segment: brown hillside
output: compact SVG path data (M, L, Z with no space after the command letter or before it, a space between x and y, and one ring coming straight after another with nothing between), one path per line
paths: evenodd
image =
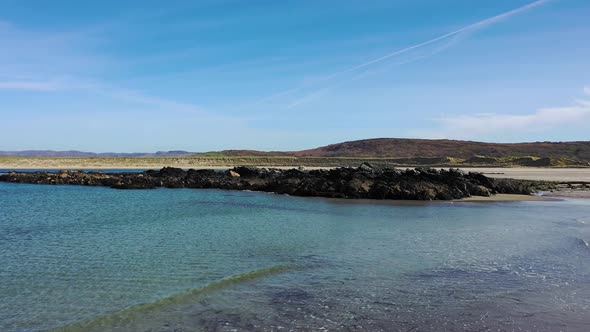
M468 141L388 138L377 138L339 143L313 149L293 152L294 156L336 157L414 158L418 157L429 158L442 158L447 157L468 159L480 156L497 158L516 157L526 157L531 156L543 158L564 158L586 162L590 161L590 141L566 142L542 142L520 143L489 143Z

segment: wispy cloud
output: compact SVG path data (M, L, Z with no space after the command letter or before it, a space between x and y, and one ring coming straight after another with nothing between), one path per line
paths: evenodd
M95 73L99 73L106 67L110 66L110 60L92 52L92 40L101 39L96 35L102 33L103 25L69 31L62 31L50 33L24 29L8 22L0 21L0 53L0 91L5 90L39 92L79 92L85 94L85 98L91 96L98 101L102 99L109 99L136 105L141 107L160 110L164 112L175 112L199 114L204 114L203 108L192 104L150 95L136 89L123 86L95 78ZM72 94L70 98L78 98Z
M432 131L429 136L440 138L452 138L475 139L483 137L489 134L516 134L524 132L532 132L545 131L576 126L585 125L590 126L590 90L587 86L584 90L585 95L583 99L574 100L576 101L568 106L544 108L529 114L480 114L464 115L434 119L439 124L439 128Z
M518 8L472 24L429 40L395 51L375 59L363 63L334 74L337 75L353 71L384 61L388 59L408 52L420 48L424 47L457 35L485 27L526 11L539 6L547 2L549 0L539 0Z
M53 82L42 82L20 81L0 81L0 89L11 90L15 90L38 91L54 91L60 89L60 84Z
M113 99L141 105L147 106L164 111L174 112L189 113L196 115L206 115L207 111L203 108L192 103L180 102L173 100L148 95L140 91L131 89L118 87L102 83L78 83L75 87L73 84L70 88L75 89L84 90L93 93L105 96Z

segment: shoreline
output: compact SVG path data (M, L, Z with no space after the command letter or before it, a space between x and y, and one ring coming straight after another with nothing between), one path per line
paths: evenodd
M396 205L433 204L458 203L490 203L513 202L528 202L551 201L562 201L567 198L586 199L590 199L590 191L559 191L560 194L552 194L549 192L541 194L532 194L528 195L522 194L495 194L491 196L479 196L475 195L465 198L449 200L432 200L428 201L422 200L396 199L382 199L360 198L355 199L347 198L337 198L318 196L299 196L273 192L252 190L213 188L183 188L183 189L206 190L217 190L243 192L250 192L259 194L280 195L295 197L304 199L323 200L334 203L351 204L367 203L376 204L392 204ZM61 184L65 186L70 186L70 184ZM159 188L162 189L175 189L173 188ZM53 185L51 184L39 184L42 185ZM31 183L22 183L26 185Z
M586 170L576 169L527 168L462 168L461 171L479 173L484 177L498 181L511 181L515 183L545 183L545 185L530 191L532 195L524 195L519 192L505 193L499 193L489 196L480 196L473 192L466 197L451 197L442 200L461 202L494 202L533 201L573 199L590 199L590 182L586 182ZM112 173L130 171L128 175L134 177L143 172L159 172L159 168L151 166L147 167L129 166L115 167L111 164L94 167L88 166L57 168L46 166L38 167L15 168L0 164L1 174L7 174L12 171L27 173L45 172L50 170L58 173L95 170L99 173L90 176L95 177L107 176ZM311 171L328 172L336 171L336 167L269 166L264 167L254 167L259 170L268 169L273 169L277 172L287 172L306 173ZM233 168L225 166L192 166L188 168L173 168L182 173L187 173L191 169L199 173L207 170L222 173L228 173ZM133 189L144 186L150 187L167 186L162 184L138 184L133 182L119 185L120 189L129 188ZM361 199L365 198L362 191L347 198ZM436 167L430 169L435 172L448 171L446 169ZM242 189L240 184L232 184L229 189ZM254 180L252 191L269 192L268 188L263 190L255 190L256 185ZM309 193L302 196L309 195L319 197L326 194ZM333 192L327 196L340 196L344 193ZM173 187L183 187L185 184L171 183ZM282 184L275 189L280 195ZM227 183L221 183L220 187L227 187ZM401 200L409 201L413 199L409 197ZM411 168L396 168L400 171ZM429 200L421 197L419 201ZM587 172L590 178L590 168ZM390 197L389 201L397 199ZM45 180L41 180L37 183L41 183ZM113 186L110 182L107 186Z
M590 199L590 190L557 190L556 191L548 192L544 192L540 193L541 198L542 197L546 197L556 199Z
M399 199L395 200L371 199L352 199L338 198L316 197L298 197L305 199L318 199L335 204L373 204L384 205L407 206L422 206L434 204L472 203L499 203L522 202L539 202L562 201L565 199L561 198L534 195L510 194L496 194L491 196L473 196L459 199L447 200L433 200L429 201L419 200L403 200Z
M480 203L488 202L492 203L495 202L519 202L532 201L530 202L539 201L559 201L559 199L554 198L547 196L531 195L509 194L497 194L490 196L473 196L457 200L453 200L453 202L482 202Z

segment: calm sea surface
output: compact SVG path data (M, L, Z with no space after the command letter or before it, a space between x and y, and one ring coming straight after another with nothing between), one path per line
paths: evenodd
M576 200L537 202L479 203L417 203L401 204L300 198L259 193L212 190L166 189L124 191L90 187L33 185L0 183L0 331L94 331L297 330L440 331L530 330L535 331L590 331L590 201Z

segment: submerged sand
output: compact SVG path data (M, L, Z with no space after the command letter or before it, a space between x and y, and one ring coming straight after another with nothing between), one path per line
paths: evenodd
M464 202L500 202L521 201L541 201L552 200L551 198L543 196L531 195L507 194L498 194L487 197L481 196L474 196L457 200L455 201Z

